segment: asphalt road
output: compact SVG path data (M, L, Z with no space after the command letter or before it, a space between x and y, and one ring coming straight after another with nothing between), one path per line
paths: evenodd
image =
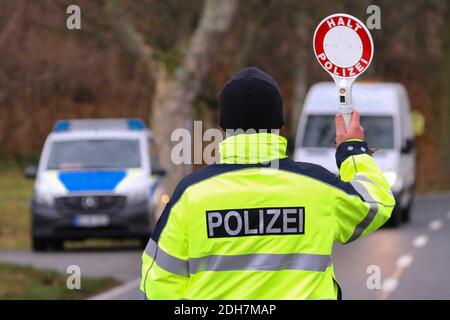
M384 228L365 238L345 246L336 245L333 257L337 278L341 285L344 299L450 299L450 278L447 273L450 265L450 195L416 197L413 209L412 221L398 229L392 229ZM381 274L381 288L368 289L367 284L368 277L372 275L375 268L369 266L378 266Z
M345 246L336 245L333 257L337 279L341 286L344 299L450 299L450 278L447 273L450 262L450 194L440 195L418 196L414 204L411 222L396 229L385 228L367 237ZM136 299L138 290L141 251L117 248L106 251L91 250L87 252L73 251L56 253L0 252L0 261L9 261L22 264L30 264L43 268L51 268L64 272L72 264L80 266L83 276L112 276L123 281L124 285L96 297L100 299Z

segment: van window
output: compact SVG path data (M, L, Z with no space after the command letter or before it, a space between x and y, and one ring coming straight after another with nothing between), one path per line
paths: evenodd
M52 143L47 169L52 170L58 169L101 168L136 168L140 167L140 163L139 140L71 140L69 141L60 141Z
M304 134L303 143L303 147L310 147L329 148L334 145L335 133L335 117L331 115L309 115L307 121ZM374 147L388 149L392 149L394 144L393 125L393 120L391 116L361 116L361 124L365 131L365 136L369 146Z

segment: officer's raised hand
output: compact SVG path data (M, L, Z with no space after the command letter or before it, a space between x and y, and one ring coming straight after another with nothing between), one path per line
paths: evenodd
M342 114L337 114L335 119L336 129L336 146L339 146L343 142L354 139L360 140L364 140L364 130L360 124L360 114L355 108L352 113L351 118L349 125L347 129L345 127L344 118Z

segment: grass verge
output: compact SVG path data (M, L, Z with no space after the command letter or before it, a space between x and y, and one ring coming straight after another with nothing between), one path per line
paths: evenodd
M61 299L65 300L84 299L95 295L111 288L119 284L118 281L112 278L81 278L81 289L68 290L67 285L67 278L71 275L67 274L63 274L50 270L38 269L28 266L21 266L2 262L0 265L0 300L7 299L29 300L40 299Z
M29 203L33 189L34 180L28 180L23 177L21 168L17 165L1 163L0 168L0 249L21 249L30 247L30 220Z

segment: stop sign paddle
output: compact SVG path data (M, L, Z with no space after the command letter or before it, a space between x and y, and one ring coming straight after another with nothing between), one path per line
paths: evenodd
M374 50L372 37L364 24L359 20L351 15L339 13L331 15L322 20L317 27L314 34L313 41L315 55L318 61L321 65L333 78L338 88L339 100L339 111L343 114L346 127L348 126L353 108L351 98L351 90L354 80L367 69L372 59Z

